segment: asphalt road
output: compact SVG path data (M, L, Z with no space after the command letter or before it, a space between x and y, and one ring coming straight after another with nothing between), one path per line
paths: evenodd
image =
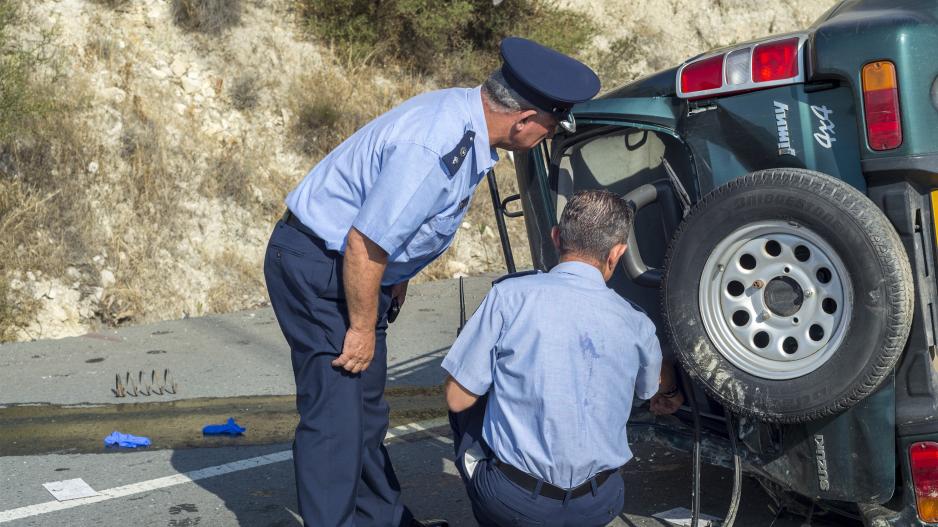
M288 443L259 446L229 446L175 450L5 457L1 459L0 525L14 515L23 516L5 523L12 526L85 526L124 527L128 525L163 526L277 526L302 525L296 515L293 470ZM466 495L451 460L452 444L442 427L389 440L389 448L409 507L421 517L445 517L454 526L474 526ZM625 475L630 495L623 514L610 525L644 527L669 525L652 517L653 513L690 505L690 459L687 455L640 444L635 448L637 458L626 466ZM798 527L804 520L787 517L776 519L767 507L767 499L754 482L746 480L738 526ZM96 491L118 495L93 503L85 503L63 510L51 510L58 505L44 489L41 483L81 477ZM730 499L731 475L727 470L705 467L702 480L702 511L721 518ZM202 469L220 466L232 472L216 475ZM260 456L273 456L260 466L252 466ZM837 525L829 522L816 522L812 525Z
M0 524L14 526L298 526L290 441L295 415L291 401L293 386L288 354L270 310L262 310L128 328L68 339L0 346L0 509ZM419 517L445 517L455 526L474 526L465 493L452 462L452 444L443 418L439 364L455 334L458 321L457 285L451 281L412 287L404 311L390 333L389 388L393 427L388 444L408 504ZM635 444L636 458L624 469L630 496L623 514L612 526L668 526L651 515L677 507L690 507L690 455L649 444ZM171 369L177 385L176 393L116 397L112 390L116 373ZM746 480L738 526L801 526L805 520L788 517L774 518L768 498L754 481ZM731 475L725 468L705 467L702 482L702 512L722 517L730 499ZM100 494L94 497L58 503L41 484L80 477ZM142 451L105 449L100 441L114 429L150 437L154 445ZM221 421L231 414L249 429L243 438L203 439L201 425ZM488 288L489 277L466 281L470 314ZM838 525L815 520L813 525Z

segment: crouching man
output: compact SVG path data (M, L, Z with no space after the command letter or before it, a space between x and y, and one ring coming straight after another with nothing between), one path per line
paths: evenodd
M678 408L682 399L669 366L661 376L662 356L654 325L645 314L606 286L625 250L633 214L626 202L608 191L578 192L565 207L559 226L554 228L551 235L560 252L562 261L547 274L512 275L496 282L441 364L448 373L445 389L456 446L456 464L464 480L477 521L484 526L520 525L577 526L605 525L623 510L625 494L620 468L632 457L625 430L634 396L652 400L652 411L669 414Z

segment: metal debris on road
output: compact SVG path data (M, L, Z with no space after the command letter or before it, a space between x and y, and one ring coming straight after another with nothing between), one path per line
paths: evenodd
M117 398L128 396L134 397L141 396L172 394L177 394L177 385L172 374L169 369L164 369L161 375L158 370L151 370L148 377L144 370L138 371L135 376L132 372L127 372L122 376L119 372L115 377L115 387L111 389Z

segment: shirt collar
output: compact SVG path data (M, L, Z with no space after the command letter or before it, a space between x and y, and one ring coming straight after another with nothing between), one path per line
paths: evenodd
M559 273L568 274L588 280L589 282L601 285L605 287L605 281L600 270L593 266L584 262L576 261L568 261L557 264L549 273Z
M471 126L475 133L474 146L474 153L475 159L479 172L486 172L493 167L499 159L496 149L490 146L487 125L485 118L481 93L481 86L467 90L467 101L469 105Z

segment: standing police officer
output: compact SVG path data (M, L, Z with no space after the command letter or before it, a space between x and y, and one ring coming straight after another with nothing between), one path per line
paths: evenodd
M272 305L291 352L300 420L295 433L294 460L300 513L308 527L421 525L401 502L400 487L383 443L390 413L385 399L387 314L392 303L403 304L408 280L448 248L478 184L498 159L495 148L517 151L530 149L551 135L573 104L592 98L599 91L599 80L589 68L574 59L525 39L507 38L500 44L503 64L481 87L445 89L416 96L365 125L318 163L286 199L287 212L272 233L265 259L265 276Z

